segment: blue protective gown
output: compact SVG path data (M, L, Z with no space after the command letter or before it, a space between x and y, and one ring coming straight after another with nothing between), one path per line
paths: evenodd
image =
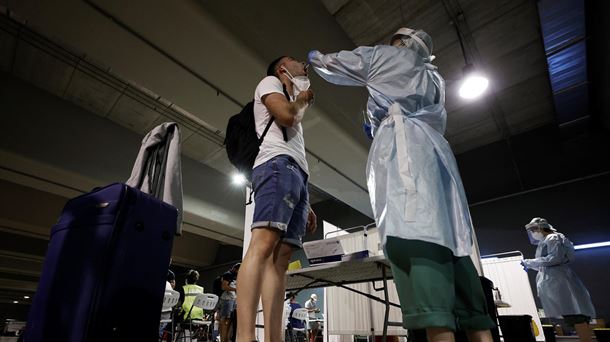
M536 278L537 292L544 310L546 317L560 317L566 315L583 315L595 318L595 311L589 293L581 281L568 265L574 256L574 246L562 233L553 233L548 235L538 245L534 259L527 259L523 261L525 266L538 271Z
M425 54L415 46L409 48L380 45L324 55L317 51L310 52L308 58L315 71L324 79L334 84L366 87L369 93L367 112L372 125L373 140L367 163L367 182L372 208L384 245L388 236L426 241L444 246L452 250L455 256L469 256L472 248L472 225L465 194L455 159L450 147L443 135L446 126L445 95L444 80Z

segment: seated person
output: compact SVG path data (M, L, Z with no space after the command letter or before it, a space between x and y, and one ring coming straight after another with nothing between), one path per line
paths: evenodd
M304 322L300 320L296 319L292 317L294 310L302 308L301 304L296 301L296 297L294 293L289 293L289 304L291 309L289 319L288 329L290 341L295 342L299 340L303 340L302 336L300 339L297 337L305 335L301 332L305 327ZM295 331L294 329L297 329L301 331Z
M172 271L168 269L168 272L166 280L165 292L173 291L175 287L176 282L175 279L175 275ZM173 308L168 309L170 310L166 310L162 311L160 320L167 320L171 318L171 315ZM159 330L160 337L163 337L163 331L167 331L167 329L165 329L170 327L170 325L166 322L160 324L160 332Z
M187 273L186 278L186 283L183 287L183 300L182 307L181 316L185 321L192 320L203 320L204 315L202 308L195 307L193 306L196 296L200 294L204 293L204 288L195 284L199 278L199 273L195 270L190 269Z

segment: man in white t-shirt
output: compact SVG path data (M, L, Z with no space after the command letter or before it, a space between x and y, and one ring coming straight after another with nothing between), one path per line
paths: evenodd
M285 288L285 274L293 249L302 247L301 241L306 231L314 232L316 228L316 217L309 205L307 184L309 171L305 155L305 149L301 121L306 110L313 100L313 93L309 88L309 81L307 77L307 66L291 57L283 56L273 61L268 67L267 76L257 86L254 96L254 113L257 133L260 138L273 119L264 138L252 172L252 184L255 195L255 206L250 243L238 275L237 288L239 300L237 312L238 342L250 342L255 340L255 320L259 298L262 297L266 340L281 341L283 307Z
M317 306L317 295L314 293L311 295L309 300L305 302L305 307L308 311L309 321L309 325L307 328L309 331L309 342L315 342L316 338L318 334L319 326L317 319L317 315L315 315L321 311Z

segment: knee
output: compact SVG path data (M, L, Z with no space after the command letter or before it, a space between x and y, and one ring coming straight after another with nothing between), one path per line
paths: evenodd
M276 265L281 269L286 270L290 261L292 254L292 247L289 246L285 244L282 244L277 254L277 258L275 261Z
M246 257L257 260L263 260L267 259L272 255L275 248L280 238L276 236L269 236L263 237L253 236L253 237L249 245Z
M251 244L247 252L247 257L252 260L255 260L256 262L260 262L267 259L272 255L273 251L273 247L263 244L255 244L253 245Z

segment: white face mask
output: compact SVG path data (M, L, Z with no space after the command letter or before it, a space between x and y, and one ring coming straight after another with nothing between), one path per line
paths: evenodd
M532 235L532 238L538 241L542 241L544 239L544 235L540 232L534 232L530 235Z
M308 90L310 86L310 81L308 77L306 76L299 76L293 77L289 71L285 68L282 69L287 73L287 74L289 78L293 84L293 96L297 96L300 92Z

